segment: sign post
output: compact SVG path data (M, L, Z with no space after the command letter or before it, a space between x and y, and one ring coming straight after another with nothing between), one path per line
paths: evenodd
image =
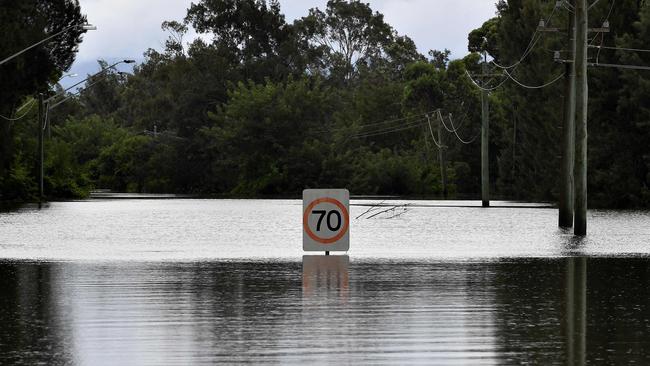
M345 189L307 189L303 191L303 251L325 251L327 256L330 251L349 251L349 227L350 223L349 212L349 192Z

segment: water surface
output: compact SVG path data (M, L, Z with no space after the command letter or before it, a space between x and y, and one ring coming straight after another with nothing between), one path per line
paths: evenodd
M501 208L450 207L449 202L412 202L408 212L394 218L387 214L371 219L351 220L351 251L339 256L302 255L300 226L301 202L296 200L133 200L127 199L53 203L41 210L28 207L0 215L0 364L144 365L237 363L306 364L536 364L551 365L650 364L650 214L642 211L590 211L590 236L576 241L569 232L556 229L557 211L537 205L514 209L510 202L497 203ZM353 219L368 209L368 201L354 201L350 212Z
M10 259L75 260L197 261L227 259L300 259L302 255L301 200L128 200L96 200L76 202L56 202L41 210L30 207L0 214L0 257ZM493 208L465 207L472 203L460 201L390 201L396 205L409 203L408 212L390 220L384 214L370 219L354 219L367 210L372 201L353 201L351 209L351 244L349 254L352 258L407 259L486 259L510 257L553 257L569 255L616 256L643 255L650 254L650 211L589 211L589 237L575 241L571 231L557 229L557 210L534 205L512 208L513 202L494 202ZM456 204L464 207L449 207Z

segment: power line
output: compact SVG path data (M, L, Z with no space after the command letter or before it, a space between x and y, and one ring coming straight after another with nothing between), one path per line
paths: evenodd
M490 88L486 88L479 85L471 76L466 69L466 74L474 84L480 89L484 91L492 91L497 89L503 85L509 78L522 86L527 87L520 83L511 76L506 70L512 69L513 73L517 68L533 50L539 41L542 37L539 31L539 26L533 34L529 43L526 49L518 61L511 65L507 66L500 65L496 61L492 60L491 61L496 67L501 69L505 72L508 77L503 79L497 86ZM559 8L558 4L557 2L548 18L544 22L545 25L548 25ZM562 4L566 3L562 0ZM571 11L570 8L566 10Z
M438 119L441 121L443 126L448 132L453 133L456 131L449 128L448 128L444 121L444 119L441 114L440 109L437 114L438 115Z
M32 101L28 103L29 107L21 116L13 118L5 117L7 116L0 115L0 118L2 118L8 121L16 121L21 119L27 116L30 112L33 107L34 107L35 103L36 100L34 98ZM28 105L24 105L26 106L21 107L21 109L26 107Z
M643 49L631 48L621 47L601 46L595 46L591 45L588 47L593 48L605 49L614 50L633 51L634 52L650 52L650 50L648 49Z
M536 36L538 35L538 31L536 30L533 35L531 42L534 40L534 43L528 45L528 46L518 61L517 61L513 64L508 66L504 66L497 63L496 61L492 60L490 62L497 67L501 69L508 69L515 68L524 61L524 60L532 51L537 43L542 37L542 35Z
M600 62L599 61L600 52L601 52L604 42L604 33L600 32L601 36L601 41L597 52L596 59L596 63ZM606 22L608 23L610 17L616 0L612 0L609 10L607 15L603 21L603 26ZM595 5L598 1L598 0L597 1L591 6ZM588 46L588 47L592 45L591 42Z
M414 119L418 117L422 117L428 113L433 113L437 110L435 110L421 114L418 114L406 117L398 118L399 119L388 120L360 125L356 127L363 128L370 126L386 124L412 119Z
M494 87L486 88L480 85L472 78L471 73L470 75L468 71L466 68L465 72L468 77L473 84L480 89L484 91L492 91L497 89L503 85L508 79L507 77L502 80L499 84Z
M504 66L497 63L493 60L490 62L499 68L504 70L511 69L516 67L523 62L526 57L530 54L538 42L543 36L539 33L539 28L536 28L526 49L518 61L513 64L508 66ZM553 10L547 19L546 18L545 24L550 24L551 20L558 8L557 6L554 6Z
M359 138L372 137L386 134L391 133L403 131L411 129L422 126L424 123L423 124L424 118L423 120L419 120L416 124L413 124L408 126L404 126L396 128L392 128L388 130L378 131L360 134L355 134L348 137L350 138Z
M383 127L383 128L373 131L369 131L352 133L350 136L359 136L378 133L382 133L387 131L391 131L395 129L399 129L405 127L409 127L415 125L416 125L422 121L424 120L422 119L419 120L411 121L404 124L392 126Z
M475 135L473 138L467 141L463 140L458 134L457 132L458 128L455 128L453 122L451 114L448 117L450 123L454 129L453 131L456 136L460 142L467 145L473 143L479 135L481 133Z
M360 129L388 124L392 124L392 123L404 121L411 120L423 117L429 113L436 113L436 109L428 112L400 118L370 123L362 125L354 126L355 125L345 127L337 128L333 128L313 131L313 132L320 133L330 132L345 131L355 127ZM397 126L393 126L389 128L396 127Z
M608 22L614 7L616 0L612 0L608 13L605 18L602 19L602 23ZM596 34L589 43L589 46L591 46L598 36L599 35L601 35L601 46L602 46L604 39L604 34L601 32L597 32ZM593 4L589 6L589 9L598 3L601 0L596 0Z
M575 8L570 2L566 0L562 0L561 2L564 8L570 12L573 13L573 12ZM596 0L598 1L600 0Z
M440 149L441 149L444 147L435 139L431 125L431 123L429 118L427 115L427 121L430 133L431 133L431 137L435 145Z
M513 81L522 87L529 89L540 89L551 85L561 79L565 74L564 72L559 75L554 79L549 82L542 85L534 86L527 85L521 82L512 76L507 70L503 70L506 75Z
M612 2L610 8L606 17L605 20L608 21L611 15L613 8L615 4L616 0L612 0Z
M588 66L605 67L620 68L624 69L643 70L650 70L650 66L625 65L621 64L616 64L596 63L588 63Z
M595 0L590 6L589 4L588 10L589 10L600 2L600 0Z
M448 128L440 111L438 111L438 118L441 123L446 130L451 133L454 133L455 135L461 143L465 144L469 144L473 142L476 138L478 135L474 136L471 140L467 141L461 138L457 132L459 130L460 126L459 127L455 127L452 119L451 114L448 116L450 124L451 124L452 128Z
M456 130L460 130L460 129L464 124L467 120L467 113L462 113L463 116L461 120L460 124L455 127L454 126L452 122L452 128L453 126ZM452 115L453 114L449 113L448 117L450 120L451 122L451 117ZM461 104L461 108L463 105L464 104Z

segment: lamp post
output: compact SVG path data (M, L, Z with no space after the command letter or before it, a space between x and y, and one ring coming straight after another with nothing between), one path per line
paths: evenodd
M78 74L74 73L69 73L71 74L66 74L61 77L57 83L59 83L64 79L67 77L73 78L78 76Z
M96 30L97 28L96 26L86 23L84 24L75 24L65 28L62 30L34 44L0 61L0 65L1 65L34 48L49 40L58 36L74 28L80 27L84 30Z

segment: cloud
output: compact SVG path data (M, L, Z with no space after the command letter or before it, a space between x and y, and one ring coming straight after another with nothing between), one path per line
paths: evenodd
M467 54L467 37L470 31L481 26L487 20L494 16L496 9L493 0L379 0L370 2L372 7L385 16L386 21L390 24L401 34L407 35L413 39L421 52L426 54L431 49L442 50L446 48L452 50L452 56L461 57Z
M87 65L100 58L107 59L133 58L141 60L143 54L148 48L161 49L167 36L159 27L164 20L182 20L192 0L80 0L82 12L87 15L89 23L96 24L99 30L86 32L77 57L77 63ZM413 39L421 52L426 54L430 49L451 49L453 57L463 57L467 52L467 34L473 29L478 27L486 20L495 15L495 0L367 0L374 10L384 14L386 21L394 27L400 34L407 35ZM280 0L282 10L289 22L307 14L308 9L315 7L325 8L327 0ZM196 34L190 33L187 40L194 38Z
M162 22L166 20L179 20L184 17L191 1L175 0L81 0L80 3L83 13L87 15L88 21L99 28L95 31L90 31L85 34L83 43L80 45L77 60L81 62L93 61L99 58L141 58L142 54L149 48L161 49L167 36L160 28Z

